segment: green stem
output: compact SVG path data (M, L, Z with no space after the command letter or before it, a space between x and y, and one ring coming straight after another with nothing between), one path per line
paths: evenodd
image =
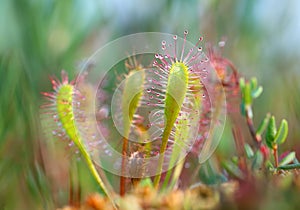
M184 159L179 163L178 163L173 171L173 175L170 183L169 186L168 190L172 190L175 186L177 183L181 173L184 165L185 159ZM164 184L163 182L163 187L166 188L168 183L171 176L171 172L168 178L166 177ZM167 175L168 177L168 174Z
M108 197L112 204L115 210L117 207L113 197L113 195L112 193L108 191L103 182L91 159L90 155L89 155L84 147L80 142L76 142L79 149L86 162L88 167L96 181L99 185L103 191Z
M171 177L171 175L173 171L173 169L171 169L167 171L165 178L162 185L162 189L165 189L167 186Z
M154 185L155 189L158 189L159 184L161 177L162 169L164 158L164 153L166 150L168 139L170 135L172 129L173 128L169 126L164 130L162 138L162 144L160 148L160 155L158 164L158 168L157 175L155 177L154 181Z

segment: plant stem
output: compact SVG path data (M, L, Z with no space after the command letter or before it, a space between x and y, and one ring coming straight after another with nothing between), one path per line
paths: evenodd
M261 144L262 139L261 135L257 135L256 133L256 129L255 129L252 117L252 114L250 113L254 113L252 111L252 107L250 106L249 105L246 109L246 117L248 128L252 137L257 144L258 149L259 148Z
M169 184L169 189L172 190L176 185L177 184L182 171L182 168L183 170L185 160L181 160L181 162L177 164L174 170L173 175L171 179L170 186Z
M158 169L156 177L155 175L154 184L154 188L157 189L158 189L159 184L161 177L162 169L164 158L164 153L166 149L169 136L171 132L172 128L173 127L169 127L164 130L162 138L162 144L160 148L160 154L158 162Z
M171 177L173 171L173 167L172 169L169 169L166 174L165 178L162 185L162 189L165 189L167 186Z
M279 164L278 163L278 155L277 144L273 149L273 153L275 164L275 168L277 168Z
M89 154L87 152L83 145L79 142L77 142L77 145L81 153L87 164L87 165L93 176L103 191L107 196L111 202L115 210L117 207L113 197L113 193L109 192L105 186L94 165Z

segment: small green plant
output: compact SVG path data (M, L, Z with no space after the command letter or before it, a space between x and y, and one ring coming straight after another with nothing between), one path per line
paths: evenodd
M287 170L297 168L300 166L296 157L296 152L291 152L285 153L283 158L279 161L278 152L279 145L283 144L286 141L288 133L288 123L284 118L280 124L279 129L277 130L275 117L270 115L268 112L256 129L253 120L254 116L253 109L253 100L259 97L263 91L263 87L258 85L256 77L247 80L242 77L240 78L236 78L239 82L238 90L241 96L241 102L240 106L241 114L245 117L248 129L256 146L255 151L248 143L244 143L243 149L247 159L242 165L237 156L230 160L223 161L223 166L231 175L240 179L245 179L245 176L249 173L245 167L245 165L253 171L260 170L263 168L268 169L271 171L275 171L283 169ZM269 148L273 154L273 161L269 153Z
M274 159L273 165L270 160L266 160L269 166L273 168L277 169L278 167L285 168L286 165L295 160L296 162L295 152L289 152L279 163L278 156L278 147L286 141L288 133L288 123L284 118L281 122L278 131L276 125L276 121L275 117L268 114L262 120L260 124L257 129L254 128L253 121L253 113L252 109L253 103L253 99L259 97L263 91L262 86L257 86L257 79L253 78L249 81L245 81L245 79L241 77L240 82L240 88L242 97L241 104L241 110L242 114L246 117L248 127L251 134L261 152L267 152L263 142L263 133L265 133L265 143L270 150L271 148L273 155ZM249 154L250 148L245 151Z
M275 117L273 116L272 116L269 121L268 128L267 126L266 133L266 138L265 136L267 146L273 151L274 159L275 163L274 163L276 168L280 165L285 165L287 164L295 158L295 154L294 152L289 154L287 157L290 157L279 164L278 161L278 146L283 143L285 142L288 132L288 124L286 120L282 120L280 126L279 130L277 130L276 125Z

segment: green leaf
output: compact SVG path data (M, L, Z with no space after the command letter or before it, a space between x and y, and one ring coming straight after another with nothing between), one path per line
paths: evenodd
M185 99L188 88L189 78L189 68L182 62L176 62L172 64L169 72L167 85L166 88L164 107L165 127L162 136L160 149L160 153L162 153L159 158L159 162L157 168L158 169L156 177L154 179L154 185L157 189L161 176L162 166L164 158L164 153L167 147L167 144L172 131L174 125L178 116Z
M256 132L256 135L262 135L262 134L265 130L266 129L270 119L270 114L268 113L264 119L263 119L258 128Z
M142 91L144 87L145 73L139 69L138 68L130 71L127 76L125 81L124 88L124 89L122 93L122 105L121 103L123 113L124 137L128 138L134 114L135 114L140 102L140 100L142 97Z
M243 173L239 168L239 167L232 162L230 161L224 161L222 164L222 165L227 172L231 175L237 178L242 179L244 178L244 174Z
M284 143L288 134L288 124L286 120L284 118L281 122L278 132L276 133L275 140L274 140L277 144L281 144Z
M245 85L245 79L244 78L240 78L239 83L241 91L242 92L243 92Z
M254 155L254 153L252 149L249 144L245 144L244 147L246 154L247 158L249 159L253 157Z
M274 148L274 144L276 144L274 140L275 140L275 137L277 133L276 122L275 123L275 118L276 117L272 116L269 121L266 132L266 142L268 147L272 149Z
M260 169L263 163L263 159L264 161L262 153L258 150L255 154L254 157L252 164L252 170L255 170Z
M252 103L251 87L249 83L247 82L245 85L244 92L244 96L243 94L244 98L244 102L246 106L250 106Z
M254 78L251 78L250 82L251 86L251 90L253 90L257 89L257 78L253 77Z
M284 165L278 167L278 169L284 170L299 169L300 169L300 164L298 163L294 164Z
M253 98L257 98L261 95L263 91L263 87L261 86L260 85L257 89L253 90L252 90L251 94Z
M231 159L234 164L237 165L238 165L239 161L239 158L237 156L233 156Z
M296 153L294 152L292 152L287 155L280 161L279 166L283 166L286 165L294 160L296 156Z
M167 90L166 88L165 106L165 110L164 110L166 121L166 129L164 130L165 136L169 137L169 134L177 118L184 100L187 91L188 83L188 68L184 63L180 62L175 62L171 67L168 79ZM167 139L163 139L162 141L165 140L169 140ZM182 88L177 88L180 87Z

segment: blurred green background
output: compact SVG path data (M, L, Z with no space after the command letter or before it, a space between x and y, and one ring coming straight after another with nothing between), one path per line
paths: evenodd
M145 1L134 0L130 1L112 0L108 1L86 0L1 0L0 5L0 209L52 209L56 206L62 206L68 202L68 169L60 158L66 158L62 151L55 154L45 147L45 140L39 119L39 106L42 102L41 91L50 91L49 75L60 75L61 69L66 69L72 78L78 70L80 62L106 43L124 35L139 32L162 32L182 34L185 29L189 30L189 40L194 41L200 36L204 36L205 40L215 44L225 37L227 41L223 54L235 63L241 73L248 77L255 76L264 87L264 93L255 103L254 109L256 122L263 118L266 112L272 112L278 119L287 118L289 122L290 132L285 148L299 151L300 123L300 58L300 2L296 0L285 1L267 0L263 1L233 0L226 1L216 0L193 0L181 1L177 0ZM92 179L86 170L80 170L78 177L82 176L85 186L82 193L97 190ZM220 150L232 141L231 132L225 132ZM80 163L78 167L86 167Z

